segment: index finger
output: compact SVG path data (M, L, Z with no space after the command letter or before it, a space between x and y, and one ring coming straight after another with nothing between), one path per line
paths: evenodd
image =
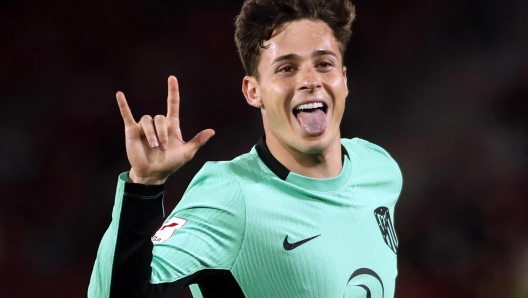
M179 87L178 82L175 76L169 76L168 81L168 97L167 118L179 118L179 103L180 105Z
M135 125L136 123L134 120L133 116L124 95L120 90L116 95L117 102L125 125L125 127L129 127Z

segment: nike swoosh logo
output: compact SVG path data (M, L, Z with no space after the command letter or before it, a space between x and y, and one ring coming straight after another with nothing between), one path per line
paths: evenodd
M317 235L294 243L289 243L288 240L288 234L285 238L283 244L284 249L287 251L288 251L292 250L305 243L321 235L321 234Z

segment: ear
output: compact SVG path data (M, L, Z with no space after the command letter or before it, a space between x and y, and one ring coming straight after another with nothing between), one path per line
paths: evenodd
M254 107L260 108L263 106L259 93L259 85L255 77L251 76L246 76L243 78L242 87L242 92L244 95L248 104Z
M348 97L348 91L349 93L348 89L347 80L346 70L347 70L346 66L343 66L343 77L346 89L346 94Z

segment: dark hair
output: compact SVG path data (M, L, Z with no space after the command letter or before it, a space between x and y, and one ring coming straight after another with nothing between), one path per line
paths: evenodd
M264 42L270 39L275 29L288 22L302 19L317 20L325 22L331 29L339 45L341 54L344 54L346 47L351 35L351 24L355 17L355 8L349 0L246 0L243 5L240 14L237 16L235 24L236 28L235 36L235 40L242 63L248 75L258 77L258 65L260 61L261 48L265 48Z

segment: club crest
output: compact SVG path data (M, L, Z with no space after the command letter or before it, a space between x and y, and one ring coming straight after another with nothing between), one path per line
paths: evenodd
M377 222L385 242L393 252L397 254L398 245L398 241L392 221L390 216L389 209L386 207L382 206L375 209L374 212Z

